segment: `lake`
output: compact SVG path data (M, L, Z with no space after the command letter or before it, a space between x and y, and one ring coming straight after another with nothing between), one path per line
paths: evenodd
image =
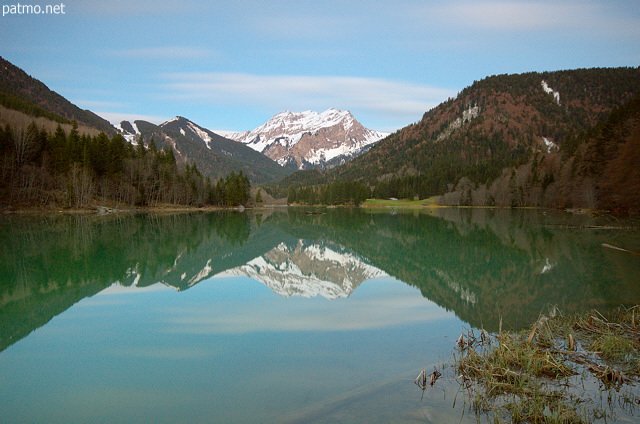
M469 328L525 329L553 304L566 314L640 304L640 257L602 244L640 253L640 238L637 230L592 228L588 226L627 227L626 221L549 211L484 209L375 210L283 208L242 212L33 216L8 215L0 218L0 414L6 423L152 423L474 422L453 382L422 392L412 381L422 369L440 368L450 360L457 337Z

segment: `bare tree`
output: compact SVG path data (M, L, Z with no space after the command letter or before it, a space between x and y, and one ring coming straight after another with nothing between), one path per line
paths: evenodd
M15 130L12 135L14 150L14 159L16 167L19 168L25 164L37 150L37 129L34 123L26 128Z
M75 207L81 207L86 206L90 203L94 189L93 181L89 172L86 168L77 163L73 163L69 172L69 187L68 191L69 197L69 205Z

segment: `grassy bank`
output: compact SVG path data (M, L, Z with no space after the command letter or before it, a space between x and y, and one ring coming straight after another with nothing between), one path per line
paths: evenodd
M438 206L433 198L428 199L417 200L401 199L367 199L360 207L377 208L409 208L432 207L436 207Z
M558 423L629 422L640 419L640 390L636 385L640 380L640 307L620 309L606 317L595 310L580 316L563 316L555 307L525 331L490 334L483 330L466 332L458 339L452 367L468 408L475 413L493 422Z

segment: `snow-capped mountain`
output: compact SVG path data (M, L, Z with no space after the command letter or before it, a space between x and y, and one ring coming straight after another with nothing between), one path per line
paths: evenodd
M350 112L331 108L321 113L310 111L298 112L284 111L274 116L267 122L252 131L224 134L229 138L241 142L274 160L283 166L304 169L318 167L331 167L342 163L365 152L374 143L388 135L388 134L375 131L366 128L356 120Z
M347 250L340 246L328 243L311 243L300 239L297 245L293 246L283 243L265 254L250 261L242 266L225 271L223 275L247 276L262 283L278 294L285 297L297 296L310 297L321 296L327 299L347 298L362 282L388 274L368 263L365 259Z
M172 119L161 124L160 125L161 127L171 131L177 132L195 142L202 143L210 150L215 149L215 144L212 146L212 141L221 137L209 130L198 125L186 118L179 116L177 116ZM222 150L226 154L232 157L232 153Z
M199 170L206 175L216 178L222 177L232 171L237 172L241 170L254 182L261 182L279 179L290 173L272 160L250 148L233 140L226 138L198 125L186 118L178 116L159 125L141 120L137 120L133 122L123 121L116 127L125 138L132 144L137 144L141 138L146 145L153 139L158 149L169 147L173 150L176 160L182 163L196 162Z
M221 138L220 136L196 124L184 117L177 116L172 119L161 124L157 127L178 133L199 144L203 144L207 149L212 150L212 140ZM138 138L149 125L154 125L143 121L123 121L114 127L130 142L136 143ZM142 129L139 128L138 124L142 124Z

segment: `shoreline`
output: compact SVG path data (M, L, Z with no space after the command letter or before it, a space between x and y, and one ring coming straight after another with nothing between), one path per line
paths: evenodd
M92 207L80 208L71 208L47 206L40 207L6 208L0 209L0 215L18 215L41 214L51 214L88 215L92 214L101 215L127 213L167 212L173 213L177 212L218 211L242 211L248 209L254 210L258 209L267 208L262 206L258 207L220 207L214 206L196 207L176 205L163 205L144 207L130 207L108 206L97 205Z
M103 215L117 213L159 213L233 211L256 210L266 210L286 208L354 208L375 211L387 211L402 210L413 211L422 210L426 211L440 209L495 209L556 211L574 215L583 215L596 216L607 215L618 216L614 212L581 208L569 208L553 209L541 207L464 206L460 205L442 205L431 202L429 199L417 200L368 199L359 206L349 205L308 205L279 203L231 207L211 206L190 206L171 204L162 204L154 206L135 206L111 204L107 203L102 205L98 204L81 208L75 208L58 205L7 205L0 207L0 215L57 214L68 214L72 215L91 214Z

